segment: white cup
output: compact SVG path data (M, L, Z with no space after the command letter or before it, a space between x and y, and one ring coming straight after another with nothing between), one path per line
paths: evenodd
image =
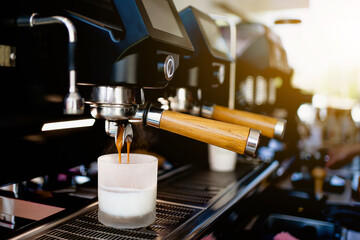
M235 170L237 158L237 153L229 150L212 145L209 144L208 147L209 163L210 169L211 171L226 172L230 172Z
M98 200L99 206L98 217L99 221L105 225L117 228L138 228L147 226L151 224L155 221L156 211L157 175L158 163L158 159L153 156L142 154L130 154L129 164L125 163L120 164L118 154L101 155L98 159ZM122 158L126 158L128 154L122 154Z

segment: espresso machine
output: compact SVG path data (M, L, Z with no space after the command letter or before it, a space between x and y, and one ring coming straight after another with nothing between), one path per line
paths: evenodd
M292 74L292 70L288 64L287 56L280 39L275 33L268 28L258 23L244 22L237 25L237 41L238 47L237 52L236 73L236 108L249 110L249 112L262 113L269 115L273 114L274 109L276 109L280 101L277 95L280 87L290 83Z
M85 102L89 104L91 115L98 119L105 119L105 131L111 136L116 135L117 127L120 122L131 122L142 121L144 125L162 129L202 141L220 145L240 153L254 155L260 132L255 130L244 127L237 128L231 125L221 124L216 129L219 137L215 139L212 135L215 126L214 122L196 118L189 116L154 108L149 104L147 108L139 109L145 104L144 89L161 89L167 86L172 79L179 64L180 54L189 54L193 50L184 28L176 12L173 4L163 1L152 4L146 1L136 3L131 0L125 8L123 2L114 2L115 7L124 25L130 22L135 26L135 30L126 30L125 37L115 40L113 29L108 40L112 45L111 50L112 56L107 55L105 62L102 56L91 56L91 62L83 61L79 65L79 74L84 73L78 83L80 90L86 93ZM69 8L70 14L75 19L79 19L80 25L92 23L96 25L96 19L92 22L79 11L74 12ZM232 145L228 139L223 144L219 143L226 139L230 128L236 133L231 137L237 138L241 141ZM104 45L104 38L101 34L101 39L93 35L88 37L92 39L91 46ZM85 48L79 46L78 54L83 57L90 47L86 44ZM132 130L125 131L124 139L133 139ZM142 18L136 22L133 18L134 14L141 14ZM159 9L167 14L159 17L158 13ZM87 69L90 64L96 64L96 68ZM94 59L101 59L101 62L94 63ZM128 10L136 7L135 13ZM73 107L78 103L72 103ZM162 23L166 20L167 24Z
M214 225L209 236L227 239L272 239L293 237L297 239L359 239L358 226L352 224L357 218L358 207L353 204L353 199L340 190L343 185L339 183L336 190L329 184L330 176L326 182L326 170L320 165L324 165L324 152L320 151L313 155L302 154L298 144L299 138L297 131L296 112L301 103L309 102L310 98L291 86L292 69L288 65L286 54L279 38L269 29L261 24L249 22L244 22L237 25L238 41L236 86L237 90L236 108L245 109L250 112L268 114L282 114L288 124L287 131L284 137L285 146L275 157L281 162L273 178L275 184L270 185L265 191L241 200L237 206L224 216L224 222ZM260 146L257 154L261 156L262 148ZM327 194L324 198L324 190L328 186ZM270 141L267 147L271 148Z
M188 7L180 12L181 17L193 45L196 50L194 55L184 57L183 62L179 69L179 74L175 77L176 81L171 82L169 85L172 89L170 96L164 103L174 110L234 124L246 126L260 130L263 136L280 140L284 137L286 125L286 120L244 111L230 109L226 107L229 101L229 93L230 63L236 59L231 59L228 45L222 35L220 27L217 26L215 20L210 16L193 7ZM240 77L247 70L241 69L237 69ZM242 49L244 44L240 42L236 44ZM237 109L241 109L237 105Z
M27 124L17 130L19 134L26 132L25 138L21 135L22 143L31 142L25 152L16 157L7 177L2 180L2 184L16 183L50 170L48 165L61 169L96 159L104 148L102 141L113 144L119 124L126 125L123 139L134 142L138 137L130 126L138 124L157 128L234 151L240 154L254 155L259 141L260 131L246 127L154 107L151 92L161 92L176 79L183 60L196 54L183 22L171 0L136 0L116 1L100 0L96 1L80 0L76 1L61 1L50 4L42 1L25 2L21 5L11 4L1 20L2 29L9 34L0 39L11 61L4 63L0 71L7 78L14 76L26 83L26 76L37 81L20 86L26 95L15 103L23 103L30 108L19 113L9 106L9 115L32 117L36 129L30 131ZM112 237L136 237L140 239L191 239L201 236L209 225L220 219L221 215L271 175L278 166L278 162L264 163L251 162L243 165L234 173L215 173L197 168L196 164L185 165L158 176L157 219L153 225L137 230L117 230L101 225L96 218L97 205L96 194L91 186L77 182L75 186L54 191L44 191L37 185L39 195L21 194L14 190L10 196L0 197L14 206L24 204L30 209L35 202L43 204L38 211L49 210L47 216L37 218L21 215L15 211L2 211L7 230L0 232L13 239L32 238L36 239L87 237L107 238ZM89 118L97 118L91 127L72 130L64 130L49 132L37 132L44 122L59 120L85 120ZM229 61L223 51L222 60L212 66L216 84L221 82L221 75ZM32 174L15 177L11 174L17 172L26 161L23 156L28 156L32 162L25 165ZM31 86L36 84L50 84L43 98ZM58 153L58 161L49 162L43 151L50 146L46 154ZM32 179L24 185L29 188L50 177ZM91 174L92 169L75 168L84 176ZM209 18L204 17L206 26L214 24ZM53 85L47 82L50 75L57 82ZM32 111L38 102L44 105L36 111ZM34 116L39 112L47 116L39 119ZM27 103L24 99L29 96L32 101ZM76 162L72 162L74 158L81 158ZM64 175L57 175L60 180Z
M9 56L18 56L12 61L15 66L3 66L4 78L15 78L26 83L19 86L24 93L17 101L27 106L29 113L14 111L13 107L8 106L5 111L9 112L9 123L14 116L21 119L32 118L34 131L21 135L20 127L8 128L12 124L4 125L5 131L10 131L9 136L14 136L14 131L19 131L19 137L37 145L43 145L44 134L39 128L45 123L44 119L49 122L62 118L67 120L89 118L89 113L98 120L95 125L104 124L105 131L111 136L115 136L117 132L117 125L139 121L147 125L174 132L203 141L209 141L216 145L227 138L228 132L232 125L217 125L202 118L200 124L214 127L199 129L198 124L191 124L199 119L185 115L181 121L171 121L175 118L182 116L176 113L163 111L146 104L144 91L165 88L172 79L179 65L180 55L192 55L193 47L172 2L162 1L153 5L146 1L111 2L113 1L87 1L59 1L53 6L41 1L34 1L33 3L15 4L8 3L10 11L4 10L2 25L5 32L4 37L4 49L16 49L16 55L13 51ZM255 154L260 132L244 127L235 127L234 133L241 143L232 144L226 139L225 147L241 153ZM31 73L35 63L45 70L31 76L28 82L25 73ZM37 119L35 109L45 115L49 109L54 114L47 118ZM123 139L132 139L131 127L128 127ZM64 99L64 110L59 110L63 95L68 92ZM192 127L199 130L186 132L178 130ZM215 138L210 135L216 127L219 137ZM41 51L42 55L33 57L35 51ZM194 134L208 128L206 134ZM64 90L64 81L70 83ZM159 16L158 11L164 11L164 15ZM10 89L15 87L8 80ZM58 58L61 64L50 64L56 62ZM18 125L25 126L19 119ZM47 47L58 50L48 51ZM63 112L71 116L61 116ZM36 87L40 88L40 92L36 92ZM12 97L10 93L5 98ZM39 104L45 108L38 108ZM59 74L54 73L58 69ZM28 95L30 100L26 101Z
M298 145L299 140L297 111L301 104L311 101L312 96L301 91L292 86L291 82L293 74L293 69L289 65L286 53L280 38L270 29L260 23L245 22L237 26L238 36L237 40L240 46L247 46L238 50L237 56L237 75L236 84L237 88L236 97L236 108L248 109L249 112L262 113L275 116L279 115L287 120L287 133L284 137L284 145L282 150L276 153L281 159L290 161L283 161L286 169L292 166L299 165L297 161L300 155ZM269 142L268 146L272 143Z

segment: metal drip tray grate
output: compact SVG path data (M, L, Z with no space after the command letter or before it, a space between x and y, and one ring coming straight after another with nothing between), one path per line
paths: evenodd
M117 229L105 226L98 221L97 216L97 209L91 211L77 218L71 220L43 234L35 239L39 240L62 239L134 239L139 240L154 239L158 239L166 236L182 224L198 213L202 209L173 205L171 204L158 202L156 208L156 220L154 224L145 228L133 229Z
M218 172L204 171L186 172L170 179L159 184L157 198L162 200L196 206L205 207L214 199L219 195L230 185L234 183L239 179L254 169L254 166L249 164L242 164L240 162L236 172Z

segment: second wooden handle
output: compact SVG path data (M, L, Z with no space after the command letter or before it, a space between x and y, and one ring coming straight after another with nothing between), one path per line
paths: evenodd
M247 148L248 140L251 130L250 128L208 119L170 111L163 111L160 123L160 129L166 130L184 136L207 143L221 147L241 154L246 153L250 155L246 148Z
M281 139L284 133L284 128L280 133L276 134L276 127L279 121L279 119L271 117L239 110L233 110L220 106L215 105L213 111L212 119L213 119L230 123L237 124L260 130L262 135L271 138L277 137L275 138Z
M315 167L312 171L311 173L313 178L314 178L314 190L315 194L322 194L323 192L323 186L326 175L326 169L322 167Z

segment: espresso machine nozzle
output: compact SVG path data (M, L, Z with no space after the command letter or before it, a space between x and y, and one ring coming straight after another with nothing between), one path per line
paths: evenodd
M112 137L114 137L115 143L116 144L118 138L118 134L120 134L119 129L119 127L123 128L122 137L121 135L122 142L130 142L130 144L133 140L133 131L132 126L130 123L121 121L112 121L106 120L105 123L105 130L108 135Z

